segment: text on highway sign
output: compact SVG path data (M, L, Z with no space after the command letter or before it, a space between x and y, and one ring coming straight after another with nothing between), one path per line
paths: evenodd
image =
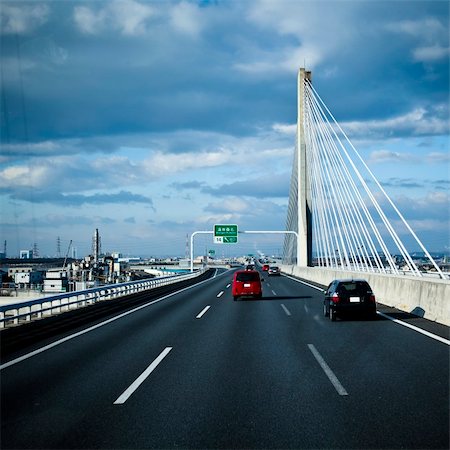
M215 224L214 227L214 243L220 244L225 243L238 243L238 226L234 224Z

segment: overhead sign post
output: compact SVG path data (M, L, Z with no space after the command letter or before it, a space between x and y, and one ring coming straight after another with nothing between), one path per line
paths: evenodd
M214 244L236 244L238 241L238 225L232 224L214 224Z
M214 225L214 231L196 231L191 234L190 243L190 271L193 272L194 238L197 234L214 234L214 243L233 243L237 243L237 237L238 233L245 234L294 234L298 239L298 233L294 231L238 231L237 225ZM220 238L220 242L216 242L216 226L217 228L218 226L217 233L222 235L217 237ZM222 227L226 227L223 232ZM224 238L227 238L225 242L224 242Z

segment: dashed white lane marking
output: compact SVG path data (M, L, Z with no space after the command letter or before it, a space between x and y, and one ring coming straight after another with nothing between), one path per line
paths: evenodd
M199 319L208 311L211 306L209 305L205 307L196 317L198 319Z
M224 293L224 291L220 291L217 295L217 298L220 298Z
M276 296L277 295L275 291L274 290L270 291L272 292L272 294Z
M115 404L121 404L125 403L128 399L145 380L155 369L167 355L172 349L172 347L166 347L161 353L133 383L122 393L114 403Z
M288 309L284 304L281 304L281 306L285 312L287 314L285 315L291 316L291 312Z
M209 282L212 279L208 279L168 294L164 296L144 304L125 312L99 323L76 333L65 337L45 346L31 352L8 362L0 365L0 370L4 369L26 360L45 351L53 348L75 338L115 321L149 306L155 304L180 293L187 290L192 289L202 284ZM218 276L222 276L225 272Z
M232 284L227 284L226 288L229 288L231 285Z
M335 388L339 395L343 396L347 396L348 394L347 392L328 365L320 354L317 350L313 344L307 344L310 350L325 373Z

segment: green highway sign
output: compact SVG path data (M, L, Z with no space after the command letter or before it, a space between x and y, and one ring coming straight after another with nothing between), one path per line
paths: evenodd
M227 243L238 243L238 226L234 224L214 224L214 243L218 244Z

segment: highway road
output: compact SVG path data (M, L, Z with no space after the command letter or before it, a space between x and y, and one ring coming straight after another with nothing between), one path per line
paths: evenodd
M165 297L149 300L146 304L89 327L75 336L69 335L61 342L54 338L54 344L30 354L24 349L20 358L1 361L1 448L63 449L230 448L260 449L365 448L449 448L449 343L417 332L378 315L376 320L349 318L332 322L322 314L322 292L288 277L265 277L263 299L233 302L230 286L232 271L227 271L201 283ZM405 317L405 322L420 324L426 322Z

